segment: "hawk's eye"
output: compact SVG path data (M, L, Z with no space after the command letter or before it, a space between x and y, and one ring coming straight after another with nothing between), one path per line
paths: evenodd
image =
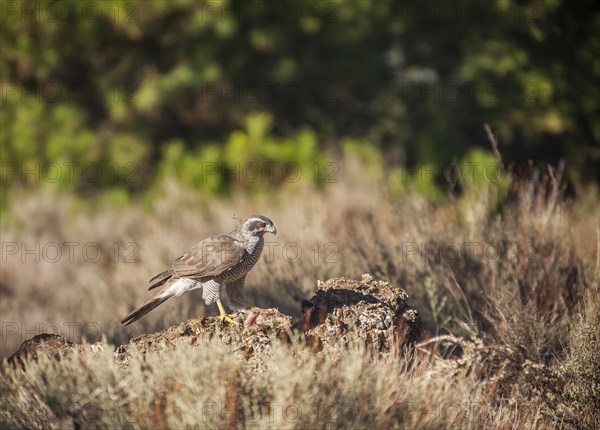
M261 222L260 221L259 226L262 228L266 227L267 224L265 222Z

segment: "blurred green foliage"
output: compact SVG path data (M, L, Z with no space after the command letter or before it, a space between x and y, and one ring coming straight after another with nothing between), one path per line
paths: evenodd
M509 160L533 159L553 163L565 157L573 181L597 180L600 169L600 12L595 0L416 2L333 0L280 1L139 1L95 2L47 1L2 1L0 41L2 188L21 182L35 182L35 175L22 173L50 163L76 167L56 180L83 195L114 194L120 202L148 189L160 179L173 176L190 186L210 193L263 189L264 181L236 180L234 164L297 163L304 171L322 169L327 162L326 151L344 149L344 142L359 141L371 145L379 155L367 156L391 167L392 188L401 194L403 185L392 179L412 165L426 171L464 157L475 146L488 146L481 124L488 122L498 134L503 156ZM429 195L442 195L439 175L413 185ZM283 184L281 167L268 182L276 186ZM203 166L222 165L209 177ZM325 175L314 173L320 183ZM89 165L101 172L94 176Z
M218 142L199 145L192 151L185 151L185 144L180 140L173 140L163 145L164 150L159 165L158 180L170 177L176 177L184 184L192 188L221 193L243 191L258 192L289 183L294 183L302 180L319 183L324 179L329 161L319 149L316 135L311 130L301 130L289 137L282 137L271 134L272 116L266 113L257 113L247 116L244 129L232 132L225 142Z

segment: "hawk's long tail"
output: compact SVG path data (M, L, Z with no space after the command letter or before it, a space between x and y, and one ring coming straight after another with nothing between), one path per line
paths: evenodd
M184 293L193 289L202 287L203 284L187 278L172 278L170 274L168 277L163 276L165 271L152 279L150 283L155 282L150 289L160 287L146 302L137 308L124 318L121 322L126 325L133 323L152 310L170 298L175 296L179 296ZM218 297L218 284L214 283L217 287L217 299Z
M170 296L156 296L151 298L146 302L137 308L129 314L121 321L124 325L128 325L136 321L167 300L173 296L169 295Z

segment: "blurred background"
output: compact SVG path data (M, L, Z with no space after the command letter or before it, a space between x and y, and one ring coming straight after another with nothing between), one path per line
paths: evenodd
M596 214L600 173L600 10L595 0L420 2L334 0L314 1L174 1L5 1L1 2L0 67L2 181L1 186L2 269L0 282L3 356L36 332L74 329L71 341L103 335L118 344L133 334L123 334L116 321L144 299L146 281L204 236L229 231L244 218L257 212L271 217L280 231L269 261L261 261L249 280L252 297L262 306L279 306L289 313L299 313L299 300L314 291L316 279L370 272L402 285L421 282L395 253L405 242L420 243L430 236L449 234L448 219L469 222L491 215L499 197L483 202L475 191L499 178L480 168L494 165L496 160L482 124L490 123L505 164L517 172L564 162L564 193L576 200L585 196L584 212ZM204 312L198 295L169 302L141 322L141 330L157 329ZM440 208L468 195L454 215L440 215ZM581 232L595 230L596 217L581 223ZM595 240L581 248L595 252Z

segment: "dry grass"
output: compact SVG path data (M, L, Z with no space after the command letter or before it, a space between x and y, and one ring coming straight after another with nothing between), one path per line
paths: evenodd
M201 348L182 345L135 360L126 369L115 365L110 352L69 357L59 362L44 360L29 366L26 372L19 371L2 377L2 386L11 393L2 418L7 422L29 428L39 428L52 423L59 428L69 428L74 425L107 427L136 428L327 428L354 425L358 428L397 428L402 425L412 428L444 428L450 423L474 423L466 428L475 428L482 415L488 415L478 406L484 399L475 379L464 372L448 373L445 368L425 367L408 370L405 362L389 358L373 363L362 349L352 347L339 361L314 355L298 345L276 347L272 356L264 361L260 372L230 353L220 342L212 342ZM48 404L48 410L40 409L37 403ZM31 415L32 410L41 411Z
M39 244L79 242L71 262L66 249L55 263L43 257L36 263L32 254L5 255L1 270L2 357L11 354L22 341L42 331L59 333L74 341L85 339L119 344L142 332L155 331L204 312L199 295L192 293L164 304L127 331L117 325L120 318L146 297L146 281L201 238L233 229L240 218L258 212L273 219L280 234L271 239L273 254L266 253L248 279L250 300L264 307L274 306L291 315L300 314L300 299L311 297L318 279L371 273L405 289L433 335L451 333L467 340L464 358L454 362L418 355L411 362L389 356L374 360L362 347L353 347L341 360L309 354L301 345L286 345L274 340L275 353L260 364L245 362L214 341L205 348L178 346L175 350L159 351L124 368L114 365L110 348L100 354L69 357L58 363L42 359L24 372L5 369L1 375L3 397L0 420L14 427L71 427L334 428L595 428L598 418L600 294L599 277L600 207L596 188L583 192L570 202L562 199L558 180L516 181L505 195L490 185L439 207L413 193L397 201L378 185L384 174L367 181L357 170L341 168L340 181L318 191L302 183L290 184L269 196L211 200L185 193L174 184L165 184L163 196L144 209L141 205L126 209L81 210L69 197L22 193L11 198L12 214L2 220L2 243ZM82 257L83 244L98 243L104 256L92 263ZM128 251L135 249L136 262L123 262ZM111 245L122 244L116 262Z

